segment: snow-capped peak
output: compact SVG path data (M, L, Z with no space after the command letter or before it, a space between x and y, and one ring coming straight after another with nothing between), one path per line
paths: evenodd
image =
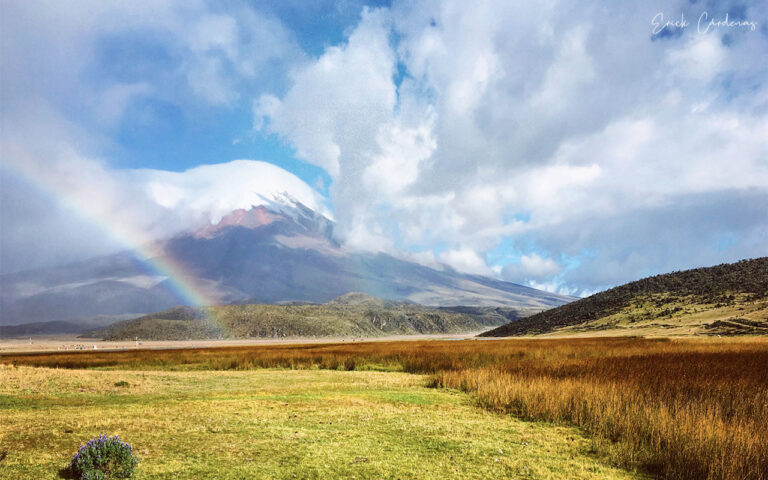
M203 165L181 172L175 172L155 170L140 170L137 175L142 176L146 191L151 199L159 205L168 209L177 210L186 215L207 218L212 224L216 224L226 215L238 209L247 210L254 206L265 206L272 210L299 203L327 218L332 217L324 198L298 177L275 165L265 162L250 160L237 160L226 163L211 165Z

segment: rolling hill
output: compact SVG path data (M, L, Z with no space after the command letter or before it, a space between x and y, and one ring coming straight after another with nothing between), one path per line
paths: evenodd
M597 334L682 335L719 335L768 334L768 257L654 276L629 283L485 332L482 336L493 337L550 334Z
M230 305L198 308L179 307L135 319L118 322L107 327L89 332L84 336L101 338L107 340L172 340L236 338L345 337L370 337L396 335L474 332L503 324L518 317L522 313L513 308L487 307L431 308L407 302L396 302L380 299L361 293L351 293L324 304L298 304L278 305L260 304Z

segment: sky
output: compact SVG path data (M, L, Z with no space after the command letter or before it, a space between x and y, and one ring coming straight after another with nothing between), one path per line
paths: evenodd
M567 294L584 295L649 275L767 255L768 251L768 4L760 2L650 1L646 2L360 1L205 2L199 1L10 1L0 7L0 273L59 265L130 248L218 219L230 209L247 207L262 197L282 190L335 220L337 237L351 249L383 252L439 268L444 266Z

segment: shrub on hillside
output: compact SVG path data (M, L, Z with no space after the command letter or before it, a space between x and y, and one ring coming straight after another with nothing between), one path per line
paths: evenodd
M111 437L103 434L92 439L81 447L70 463L70 470L74 477L81 480L105 480L129 478L133 473L138 463L138 459L133 453L133 448L128 443L122 442L117 435Z

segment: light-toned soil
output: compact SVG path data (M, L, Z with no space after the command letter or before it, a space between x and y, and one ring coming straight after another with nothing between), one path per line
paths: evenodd
M257 338L249 339L213 340L153 341L104 341L100 339L86 339L71 335L36 336L24 338L12 338L0 339L0 353L23 353L82 350L123 350L139 348L151 349L199 348L233 346L305 344L386 341L447 340L459 340L475 338L481 331L459 334L443 334L377 337L361 338L291 338L269 339Z

